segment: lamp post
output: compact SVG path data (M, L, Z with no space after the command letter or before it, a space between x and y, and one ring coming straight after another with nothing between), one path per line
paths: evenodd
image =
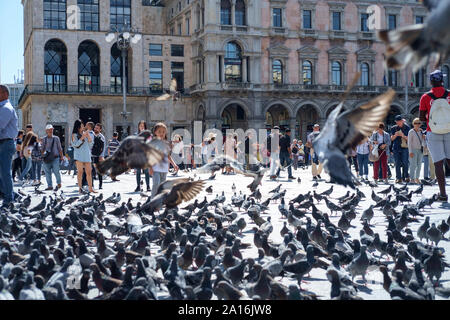
M132 113L127 111L127 97L126 95L127 81L125 63L127 55L128 50L131 46L131 44L136 44L142 39L142 35L128 25L127 21L125 21L125 24L119 28L119 27L113 25L112 28L113 30L106 35L106 41L111 42L116 39L116 43L118 48L121 52L122 62L122 83L123 105L123 110L121 114L123 118L124 123L126 123L128 116Z

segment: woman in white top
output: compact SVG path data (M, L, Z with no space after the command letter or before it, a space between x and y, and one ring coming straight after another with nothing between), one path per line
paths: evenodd
M179 167L182 171L184 168L184 155L185 157L184 148L184 144L182 139L180 135L176 134L178 135L175 135L173 141L172 154L176 156L177 162L179 163Z
M150 173L152 176L152 196L153 198L156 194L159 184L166 181L167 174L169 170L169 162L173 166L176 171L179 169L170 155L164 157L163 161L150 168ZM153 139L158 139L167 141L167 126L163 123L157 123L153 129L154 135Z
M410 166L410 180L417 184L421 184L419 180L421 169L423 157L423 148L425 144L424 136L420 128L421 122L419 118L415 118L413 121L413 128L409 130L408 137L408 146L410 158L409 160Z
M224 146L224 150L225 156L230 158L232 159L236 159L236 150L235 152L236 146L236 141L231 133L230 133L228 134L227 134ZM224 171L226 167L226 173L227 173L230 173L232 170L233 169L229 166L227 166L222 169L222 174L224 174L225 172Z
M367 136L356 148L357 158L359 170L359 177L362 179L368 180L368 173L369 153L370 153L369 140Z

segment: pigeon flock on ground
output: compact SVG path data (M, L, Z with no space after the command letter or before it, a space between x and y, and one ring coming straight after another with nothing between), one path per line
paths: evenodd
M170 179L159 186L157 197L144 199L138 203L122 197L118 192L105 199L102 194L94 195L67 196L61 191L43 195L40 203L31 207L33 192L20 190L18 200L0 214L0 300L41 300L87 299L110 300L173 299L226 300L249 299L273 300L360 299L359 292L368 286L365 276L368 271L379 272L384 288L393 299L435 299L437 295L449 298L450 289L442 283L441 275L448 266L441 243L448 240L450 217L438 224L430 223L430 209L436 198L421 197L424 186L374 186L365 193L357 188L337 198L334 184L322 192L300 189L297 197L287 198L282 183L269 192L261 192L258 184L265 181L256 173L257 185L249 190L230 185L230 192L214 195L215 185L208 185L207 196L196 197L208 184L196 173L191 177ZM319 295L302 286L315 268L323 269L332 287L328 296ZM376 211L386 215L386 235L373 232L373 218ZM274 230L273 222L281 219L284 227L279 231L283 242L275 243L271 240ZM354 219L362 221L359 238L351 237L348 232ZM258 256L249 258L245 251L253 247L258 249ZM359 206L364 200L372 204L365 211ZM241 241L247 233L252 235L253 242ZM410 230L413 224L421 225L415 233ZM270 210L268 205L276 203L279 210ZM203 172L211 170L211 164Z

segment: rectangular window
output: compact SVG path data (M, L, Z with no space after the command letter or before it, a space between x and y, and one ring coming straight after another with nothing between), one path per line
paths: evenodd
M66 29L66 0L44 0L44 28L51 29Z
M174 27L171 27L170 31L170 35L172 35L173 37L174 33Z
M333 12L332 14L333 30L341 30L341 12Z
M424 17L422 16L416 16L415 19L415 23L418 24L423 24L424 20Z
M303 28L306 29L312 29L312 14L311 10L303 10Z
M389 70L388 73L388 85L394 87L398 86L397 77L397 71L393 70Z
M190 19L186 19L186 35L190 35Z
M391 14L389 15L388 16L388 29L391 30L396 29L397 27L396 15Z
M150 47L149 54L152 56L162 56L162 44L152 44L151 42Z
M184 45L178 45L172 44L171 47L171 56L175 56L182 57L184 56Z
M99 0L78 0L78 5L80 9L81 19L81 30L95 31L99 31Z
M363 32L367 32L369 31L368 24L368 20L369 14L365 13L362 13L361 16L360 20L361 26L360 25L361 29L359 29Z
M150 80L150 89L153 91L157 92L161 92L162 90L163 70L163 66L162 61L150 61L150 72L149 76Z
M110 0L110 23L111 27L115 27L119 28L126 24L131 27L131 0Z
M171 62L171 73L172 79L176 79L177 83L177 91L182 91L184 87L184 63L182 62Z
M182 25L180 24L178 24L178 35L182 35Z
M280 8L273 8L273 27L277 27L281 28L282 26L282 9Z

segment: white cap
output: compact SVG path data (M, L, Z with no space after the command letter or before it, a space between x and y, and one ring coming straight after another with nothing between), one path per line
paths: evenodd
M46 130L53 129L54 129L52 125L50 124L49 123L46 127Z

